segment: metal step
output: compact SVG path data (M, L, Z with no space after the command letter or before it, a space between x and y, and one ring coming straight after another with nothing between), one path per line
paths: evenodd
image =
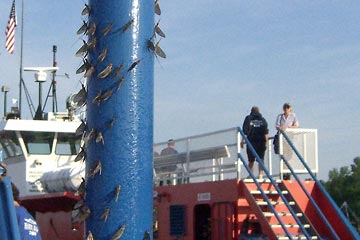
M279 193L275 190L264 190L264 193L268 195L276 195ZM251 190L250 193L254 195L255 194L261 194L261 191L259 190ZM286 191L281 191L281 192L283 195L288 194L288 191L284 190Z
M269 204L265 201L256 201L256 204L259 206L266 206ZM284 202L280 201L271 201L269 202L273 205L278 205L285 204ZM294 201L289 201L289 205L293 205L291 206L295 205L295 202Z
M302 234L297 234L299 235L291 235L291 237L292 239L297 240L307 239L307 237L306 236ZM277 239L282 240L286 240L290 238L285 235L277 235ZM320 239L316 236L310 236L310 239Z
M299 228L299 225L297 224L285 224L285 227L288 228ZM281 228L283 227L279 224L271 224L270 226L273 228ZM311 227L310 224L304 224L303 227L305 228L309 228Z
M275 214L271 212L263 212L263 215L266 217L273 217ZM292 216L292 214L291 213L281 212L276 213L280 216ZM297 218L298 217L302 217L304 215L301 213L296 213Z
M261 183L268 183L272 182L269 180L271 179L265 178L261 179L257 179L258 182ZM254 180L250 178L245 178L247 179L242 179L243 182L248 183L254 183ZM279 179L275 179L275 181L274 179L275 183L280 183L283 181Z

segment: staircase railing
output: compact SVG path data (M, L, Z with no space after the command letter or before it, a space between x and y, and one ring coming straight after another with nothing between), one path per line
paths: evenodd
M355 239L359 239L359 235L356 231L352 226L348 219L347 219L331 197L314 174L312 172L309 166L308 166L303 158L290 139L282 129L280 132L287 142L305 168L320 190L324 195L338 215L348 228L349 231L354 238ZM338 235L325 216L318 205L313 198L306 189L297 175L289 163L287 159L282 155L280 156L290 171L293 176L299 184L302 189L313 205L320 216L323 220L333 236L337 239L340 239Z
M250 150L258 163L261 167L266 176L267 176L286 206L297 223L302 232L306 237L307 239L311 239L307 231L304 227L302 223L293 210L285 196L283 195L281 190L274 180L261 159L250 142L247 137L244 133L241 128L238 128L239 131L247 146ZM242 153L238 153L238 157L240 158L243 163L244 166L253 180L265 201L266 201L271 210L274 214L279 223L289 239L293 239L291 234L289 232L275 209L272 205L269 199L261 187L255 176L250 169L245 159L241 154Z

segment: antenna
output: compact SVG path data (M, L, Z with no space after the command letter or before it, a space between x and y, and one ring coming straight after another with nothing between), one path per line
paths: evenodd
M46 71L55 72L60 68L56 67L27 67L23 69L25 70L23 71L31 71L35 72L34 77L35 75L35 82L38 82L39 84L39 103L34 119L38 120L42 120L43 119L42 102L42 86L41 84L46 81L47 75Z

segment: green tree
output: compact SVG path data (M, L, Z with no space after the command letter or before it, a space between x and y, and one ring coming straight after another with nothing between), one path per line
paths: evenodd
M357 216L360 216L360 157L356 157L350 167L346 166L340 168L340 170L334 169L329 172L329 180L326 182L322 182L328 192L337 204L339 207L346 201L348 205ZM352 219L353 221L356 219Z

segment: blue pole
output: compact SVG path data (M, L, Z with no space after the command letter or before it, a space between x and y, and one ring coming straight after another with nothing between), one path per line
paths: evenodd
M87 52L87 58L93 71L88 72L87 84L88 88L87 103L87 128L85 140L87 141L86 175L86 204L90 210L90 215L86 222L86 235L92 234L96 240L105 239L150 239L152 235L153 154L152 150L153 140L153 91L154 59L153 52L148 49L148 40L152 38L154 26L154 1L144 0L131 0L125 1L113 0L101 1L89 0L89 8Z
M0 239L5 240L20 240L20 234L16 216L16 213L13 198L10 178L6 176L4 177L0 176L0 233Z

